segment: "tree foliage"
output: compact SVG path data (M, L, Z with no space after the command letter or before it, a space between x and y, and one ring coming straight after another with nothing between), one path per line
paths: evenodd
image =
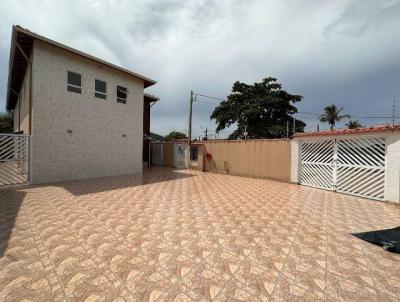
M348 115L342 115L340 114L344 107L340 108L333 104L324 108L324 113L320 115L319 119L320 119L321 122L328 123L330 126L330 130L333 130L336 123L346 118L350 118L350 116Z
M346 122L346 126L350 129L361 128L362 126L359 122L358 120L350 120L347 124Z
M283 90L281 84L278 83L276 78L269 77L264 79L259 83L249 85L238 81L234 83L231 94L215 108L211 115L211 119L215 119L217 124L217 131L222 130L236 123L238 128L228 138L235 139L242 136L246 127L249 138L279 138L286 137L287 133L287 122L289 122L292 130L293 120L293 116L298 110L293 104L302 100L302 96L298 95L293 95ZM296 120L296 132L303 132L306 124L300 120Z
M187 139L187 137L184 133L177 131L172 131L164 137L166 141L167 140L182 139Z
M9 112L0 112L0 133L12 133L14 130L14 116L12 112L8 111Z

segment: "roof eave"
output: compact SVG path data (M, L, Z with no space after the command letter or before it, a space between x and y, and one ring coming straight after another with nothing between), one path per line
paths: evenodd
M6 110L14 110L15 108L15 106L11 106L10 101L11 86L12 68L14 59L15 47L16 30L16 26L14 25L13 24L12 34L10 51L9 60L9 68L7 86L6 106Z
M144 98L145 98L150 102L156 102L160 100L160 98L154 95L148 93L144 93Z

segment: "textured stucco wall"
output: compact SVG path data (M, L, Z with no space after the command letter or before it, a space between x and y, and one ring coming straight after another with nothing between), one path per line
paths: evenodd
M40 183L138 173L142 171L143 86L143 81L76 55L36 40L34 46L33 71L33 96L32 157L32 183ZM67 70L82 74L82 94L67 91ZM107 100L94 98L94 83L96 78L107 82ZM116 91L117 84L128 88L127 104L117 103Z
M18 98L14 113L14 131L24 131L24 134L29 134L29 100L30 70L29 65L26 70L24 78L23 83L19 92ZM20 115L19 113L20 110ZM19 128L18 126L19 123Z
M301 152L300 148L301 146L300 142L298 138L293 138L291 141L291 170L290 181L294 183L299 183L300 181L300 168Z
M386 136L386 162L385 185L385 200L400 203L400 133L391 133Z

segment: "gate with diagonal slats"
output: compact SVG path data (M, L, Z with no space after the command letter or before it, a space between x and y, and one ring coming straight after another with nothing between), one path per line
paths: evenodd
M353 138L327 139L303 141L301 145L301 166L300 183L305 185L379 200L384 200L385 177L386 145L385 138L367 137L369 138Z
M29 152L30 154L30 138L28 135L16 134L0 134L0 186L29 183L30 167Z

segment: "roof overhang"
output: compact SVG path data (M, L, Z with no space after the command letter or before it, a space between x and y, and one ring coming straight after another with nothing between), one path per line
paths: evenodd
M386 132L400 131L400 125L396 124L394 125L377 125L368 127L364 127L352 129L339 129L327 131L297 133L292 137L297 138L314 137L329 136L344 135L367 134Z
M151 102L155 102L159 101L160 98L154 95L148 93L144 93L144 98L151 103Z
M156 81L131 71L85 53L49 39L32 32L17 25L13 25L10 53L8 82L7 93L6 110L10 110L14 109L18 98L17 94L20 90L28 64L22 52L23 51L26 55L30 56L33 46L33 40L39 40L67 51L81 56L129 75L144 80L144 88L151 86L157 83ZM17 43L21 47L22 51L17 47Z

